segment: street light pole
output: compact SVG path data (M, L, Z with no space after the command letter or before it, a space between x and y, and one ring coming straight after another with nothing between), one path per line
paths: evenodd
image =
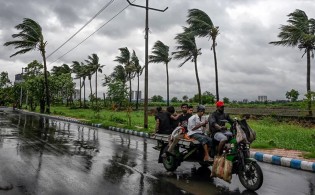
M169 8L167 7L163 10L162 10L149 7L148 8L149 0L146 0L146 6L142 6L131 3L129 0L126 1L132 6L143 8L147 9L146 10L145 30L145 81L144 105L144 128L148 129L148 38L149 40L148 33L149 29L148 22L149 20L148 15L148 11L151 10L162 12L164 12Z

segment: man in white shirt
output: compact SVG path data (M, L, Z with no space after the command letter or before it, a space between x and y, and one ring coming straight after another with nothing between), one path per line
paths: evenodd
M200 104L197 108L197 114L194 115L190 117L188 121L188 125L187 130L188 128L188 133L187 133L189 137L199 141L202 145L204 150L204 161L212 161L214 160L210 157L209 152L211 150L212 140L211 138L204 134L203 127L207 126L208 120L201 116L203 116L205 112L205 106L201 105Z

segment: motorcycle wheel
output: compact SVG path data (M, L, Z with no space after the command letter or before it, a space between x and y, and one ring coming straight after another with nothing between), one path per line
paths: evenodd
M258 190L262 185L263 181L263 173L259 165L255 162L246 162L244 168L245 169L239 170L238 174L240 181L245 188L249 190L254 191Z
M178 160L175 156L167 155L167 157L164 157L162 160L164 166L167 171L175 171L177 169L178 165L179 165ZM164 154L167 151L168 147L165 147L163 151Z

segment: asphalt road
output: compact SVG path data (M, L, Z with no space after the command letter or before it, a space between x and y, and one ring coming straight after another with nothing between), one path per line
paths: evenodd
M236 175L233 175L232 183L229 184L219 179L209 179L209 169L199 169L195 172L190 171L194 164L198 167L198 163L184 163L173 173L168 173L164 170L163 165L157 163L158 151L152 149L156 141L144 138L102 129L35 116L15 113L9 114L0 114L0 194L111 194L115 195L124 194L132 195L137 194L169 194L173 195L182 194L227 194L296 195L315 195L315 177L314 173L282 167L264 163L259 163L264 173L264 182L261 188L255 192L247 192L239 181Z

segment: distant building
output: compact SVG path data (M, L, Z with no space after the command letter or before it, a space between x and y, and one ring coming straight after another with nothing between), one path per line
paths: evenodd
M258 102L266 102L267 100L267 96L258 96Z
M242 103L248 103L248 99L243 99Z
M79 100L80 98L80 90L78 89L74 89L73 99L75 100Z
M137 99L137 94L138 96L138 100L142 100L141 99L141 94L142 96L141 91L132 91L131 95L131 99L134 101L136 101Z
M23 80L22 74L17 74L16 73L15 78L14 84L17 84L22 82Z

